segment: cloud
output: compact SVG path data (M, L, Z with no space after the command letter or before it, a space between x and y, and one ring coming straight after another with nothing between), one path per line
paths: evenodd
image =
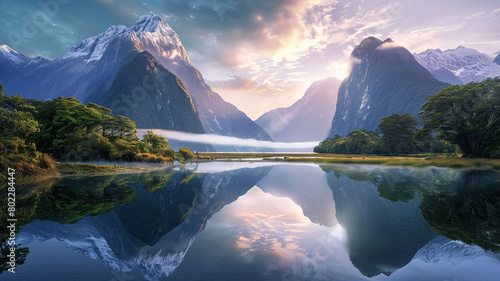
M269 90L269 87L265 87L264 85L258 83L257 77L248 77L244 78L234 75L228 80L210 81L206 82L212 86L212 87L220 89L234 90L239 91L256 92L260 92Z
M399 48L402 46L400 45L395 42L387 42L385 43L384 43L377 47L377 49L382 50L397 48Z
M148 131L152 131L156 134L163 136L168 140L172 139L187 142L192 142L216 145L226 145L242 147L268 148L279 149L302 149L306 151L312 151L313 148L319 144L319 142L293 142L289 143L279 142L263 141L252 139L246 139L210 134L198 134L167 130L155 129L137 129L137 136L141 138Z

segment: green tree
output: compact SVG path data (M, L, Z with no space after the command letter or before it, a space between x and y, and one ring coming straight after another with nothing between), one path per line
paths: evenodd
M17 174L21 179L27 176L39 176L45 174L49 174L53 172L53 161L50 157L39 152L34 144L26 139L35 133L39 132L39 124L35 119L33 115L35 108L25 99L19 96L7 96L3 91L3 86L0 84L0 170L7 170L7 167L15 169ZM6 179L6 175L1 174L0 180Z
M153 131L147 131L147 133L142 137L144 138L140 141L146 146L142 146L144 151L141 152L147 152L159 155L166 157L169 157L174 158L175 152L170 147L167 140L162 136L156 134L155 135Z
M333 147L335 144L336 143L345 139L340 136L341 135L336 135L332 138L328 138L321 142L320 143L319 145L315 147L313 151L316 153L332 153Z
M63 98L59 97L51 101L47 101L42 103L37 106L37 112L34 116L42 126L41 131L33 135L31 139L35 141L38 147L44 152L53 153L56 157L60 157L65 153L68 148L73 146L77 141L76 136L93 133L98 131L103 118L103 115L96 109L87 107L74 98Z
M112 135L115 136L120 139L133 140L137 140L135 124L130 118L124 116L118 115L117 115L113 117L113 119L111 129L114 133L115 131L117 133Z
M419 132L419 136L430 136L437 132L437 138L448 141L459 146L463 154L463 157L498 157L500 142L500 78L486 80L480 83L472 83L465 85L452 86L444 89L430 97L427 98L427 102L422 106L420 116L423 121L423 127Z
M33 110L33 108L26 104L26 101L18 95L10 97L4 94L3 89L3 85L0 85L0 137L6 139L25 138L35 132L39 131L38 124L29 110Z
M180 147L178 153L178 158L185 161L189 160L195 157L193 153L189 148L185 147Z
M350 131L346 145L346 153L355 154L361 154L366 152L369 146L373 144L374 143L370 137L367 133L360 130L356 130L351 132Z
M414 117L407 113L401 115L396 113L382 118L378 126L383 135L382 137L383 151L388 154L407 154L412 152L416 149L413 140L414 135L417 130L418 120Z

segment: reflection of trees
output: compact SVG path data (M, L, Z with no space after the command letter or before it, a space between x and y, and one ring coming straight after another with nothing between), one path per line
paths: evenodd
M500 175L494 171L474 170L462 172L458 180L451 182L438 183L435 188L430 191L427 189L423 190L424 196L420 209L422 214L429 224L432 227L440 234L451 239L477 245L487 250L498 252L500 251Z
M103 177L98 177L71 179L64 180L54 185L51 190L42 196L39 201L33 220L45 220L54 221L60 223L75 223L87 215L96 216L113 211L115 205L121 205L132 200L135 196L135 188L129 184L130 178L117 176L105 176Z
M469 244L475 244L487 250L500 252L500 173L490 170L462 170L425 168L421 169L408 168L364 167L356 167L356 165L323 166L324 171L333 171L338 178L343 174L353 180L371 182L376 186L380 196L395 202L398 201L407 202L413 198L418 192L422 198L422 202L418 208L429 225L441 235L454 240L459 240Z
M380 196L388 199L393 202L401 201L406 203L415 197L416 191L419 186L420 177L416 176L418 170L409 168L371 168L357 169L356 166L346 165L341 166L323 166L322 169L327 172L332 171L338 179L343 174L353 180L360 181L367 181L372 183L376 186Z
M10 248L13 247L15 248L15 254L16 262L15 260L16 267L20 265L25 264L24 263L29 252L29 249L26 247L22 247L22 245L21 244L13 246L8 245L8 240L6 240L0 243L0 274L1 274L6 271L10 268L10 265L7 263L10 262L10 258L6 256L11 253Z
M328 173L327 178L335 200L336 214L337 219L346 231L348 235L347 246L351 263L364 275L370 277L381 274L390 275L396 270L404 266L410 262L418 251L438 234L429 227L419 212L418 206L421 201L416 198L412 200L414 191L412 181L405 178L414 171L409 169L389 168L373 166L342 165L332 167L338 173ZM394 190L401 182L405 183L405 190L411 190L407 194L408 202L392 202L380 196L380 189L385 190L396 201L404 196Z
M55 181L43 181L18 187L19 192L16 203L17 230L29 223L36 220L46 220L61 223L75 223L87 216L96 216L114 211L115 206L124 204L133 200L136 195L136 184L141 182L149 192L165 186L172 173L167 173L163 171L140 174L132 174L110 175L90 177L68 177ZM0 244L2 255L0 271L9 269L4 262L4 253L10 246L6 248L6 243L8 236L7 232L1 231L0 240L5 241ZM16 265L22 265L29 251L27 247L16 247ZM0 212L0 227L6 230L7 212ZM6 206L6 202L2 201L2 205Z
M67 177L51 183L50 187L42 187L32 184L27 191L25 186L24 189L25 195L18 197L16 215L21 226L35 220L47 220L62 223L75 223L86 216L95 216L111 212L118 205L122 205L130 201L135 198L135 188L138 183L142 183L145 189L151 192L157 189L164 187L173 173L168 173L163 171L140 174L127 174L111 175L88 177Z
M418 188L418 184L417 179L413 178L401 177L398 175L389 174L381 177L375 180L375 184L379 193L379 195L393 202L401 201L402 202L408 202L415 197L416 192L416 188Z
M146 245L153 246L167 233L181 224L185 219L197 201L200 193L204 178L202 177L193 177L194 173L179 172L173 175L169 174L157 174L151 175L150 179L140 179L145 186L145 190L139 188L136 192L137 199L122 206L116 207L115 212L120 219L123 225L131 235ZM166 188L159 189L152 191L148 188L149 183L158 181L159 177L165 177L169 182L161 184ZM185 180L190 177L192 180Z

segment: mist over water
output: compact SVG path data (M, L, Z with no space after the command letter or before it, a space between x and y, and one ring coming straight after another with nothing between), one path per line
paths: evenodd
M207 144L225 146L223 145L232 146L245 147L266 148L270 148L283 151L312 152L314 147L318 145L320 141L306 142L292 142L288 143L284 142L278 142L264 141L252 139L243 139L235 137L224 136L212 134L199 134L176 131L157 129L137 129L137 136L141 138L149 131L153 131L154 133L162 136L169 140L174 140Z

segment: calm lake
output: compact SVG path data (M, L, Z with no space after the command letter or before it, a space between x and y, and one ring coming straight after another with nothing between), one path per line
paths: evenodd
M315 164L252 162L213 162L174 167L148 173L64 178L42 182L29 187L19 188L17 196L17 219L22 227L15 240L23 245L16 252L28 249L24 264L16 266L16 274L2 272L0 280L311 280L500 280L500 173L489 170L393 167L372 165Z

